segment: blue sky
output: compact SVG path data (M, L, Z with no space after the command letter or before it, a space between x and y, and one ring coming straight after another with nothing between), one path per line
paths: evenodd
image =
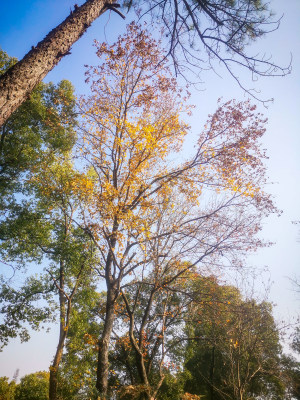
M300 98L299 94L300 84L300 0L289 0L285 2L278 0L271 0L271 7L276 13L278 17L284 14L279 30L256 43L248 50L252 53L271 54L278 64L285 65L289 63L290 54L293 53L293 67L292 74L283 78L262 78L255 84L263 98L275 98L266 110L261 104L257 105L269 120L263 144L269 157L267 164L269 180L268 191L273 194L277 205L284 212L280 218L273 216L264 222L262 237L276 243L270 248L262 250L248 260L248 264L261 268L268 266L271 275L265 273L265 279L269 277L273 283L270 293L270 300L277 304L275 314L278 319L295 317L298 313L300 296L294 292L288 277L300 276L300 245L297 241L300 228L291 223L295 220L300 220ZM1 4L0 27L0 46L10 55L21 59L26 52L67 16L75 2L68 0L17 0ZM81 39L72 48L72 54L64 58L60 64L46 77L45 81L51 80L56 82L62 79L69 79L74 85L78 94L87 90L84 81L84 64L98 63L92 45L94 39L113 42L117 35L124 32L126 24L132 20L129 15L126 21L112 13L108 12L97 20ZM20 368L20 375L48 368L56 347L56 327L49 334L44 331L34 333L31 342L20 345L19 340L14 340L0 355L0 376L12 376L16 368ZM193 91L191 102L197 106L191 121L192 133L186 146L187 150L194 142L209 113L214 113L218 98L222 96L226 100L233 98L241 100L246 98L244 94L224 71L220 70L222 78L210 71L202 73L203 84L200 91ZM248 75L240 70L240 78L247 82ZM262 286L257 280L257 289Z

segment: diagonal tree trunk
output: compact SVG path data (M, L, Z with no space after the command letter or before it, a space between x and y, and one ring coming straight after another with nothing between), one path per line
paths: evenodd
M114 0L88 0L79 8L76 4L74 11L59 25L55 28L41 41L26 54L22 60L17 63L4 74L0 76L0 127L10 116L22 103L33 89L53 68L64 56L68 54L71 47L83 34L90 25L96 19L108 9L116 10L117 5Z

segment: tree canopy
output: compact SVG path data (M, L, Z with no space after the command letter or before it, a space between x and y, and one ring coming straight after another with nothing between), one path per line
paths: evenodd
M252 55L248 53L247 45L278 28L280 20L275 19L269 7L269 3L264 0L228 0L224 1L216 0L174 0L135 2L131 0L122 3L127 10L136 8L139 18L150 15L153 22L158 22L160 27L164 28L168 46L167 54L171 56L176 72L182 74L186 70L190 71L200 69L213 68L214 61L220 62L243 90L255 97L255 93L249 90L239 78L235 67L248 69L254 76L281 76L290 73L290 64L286 67L280 67L267 56ZM84 33L94 20L107 10L113 10L125 18L118 10L119 5L113 1L93 0L88 0L79 7L75 5L69 16L26 54L23 59L16 64L0 77L0 127L9 116L23 103L30 92L62 58L70 53L70 48Z
M58 344L48 373L40 372L23 377L19 384L10 383L4 376L0 384L13 392L16 400L27 398L63 399L104 398L151 400L168 399L241 399L279 398L298 393L297 381L299 366L292 358L282 355L278 327L273 319L271 303L246 297L237 288L222 283L217 277L225 268L243 268L246 255L268 245L259 235L264 217L278 212L266 190L265 150L261 147L266 121L250 101L220 101L198 136L194 149L183 159L182 149L190 128L183 118L193 112L187 88L180 88L162 48L162 42L154 38L134 21L113 45L95 42L99 65L86 67L86 80L91 92L75 101L72 85L64 80L57 85L40 83L29 98L2 126L0 143L1 169L0 259L25 277L22 285L3 275L1 282L2 318L0 337L5 346L13 336L28 340L28 325L38 330L47 321L55 319L59 325ZM229 24L222 28L221 17L226 15L222 3L176 2L174 40L179 41L179 34L191 35L190 30L184 30L194 14L203 13L212 19L203 34L216 31L224 40ZM259 2L226 2L226 6L244 19L266 11ZM257 27L236 18L238 33L234 32L226 38L242 50L242 44ZM151 2L151 14L165 13L172 4ZM38 275L27 274L25 270L32 262L41 266ZM15 62L2 52L1 64L4 69ZM176 67L175 44L171 43L170 52ZM179 19L186 21L182 29L177 26ZM247 3L248 14L242 14ZM212 9L218 17L211 18Z

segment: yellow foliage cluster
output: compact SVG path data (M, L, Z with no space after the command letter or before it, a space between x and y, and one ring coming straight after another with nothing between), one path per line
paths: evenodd
M199 400L204 397L206 396L191 394L186 392L181 398L183 400Z

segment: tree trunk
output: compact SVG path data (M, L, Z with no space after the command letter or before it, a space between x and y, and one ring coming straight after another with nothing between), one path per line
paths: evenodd
M210 400L214 400L214 378L215 360L215 346L213 346L212 349L211 361L210 372Z
M145 366L145 361L143 355L140 353L136 353L136 362L138 371L140 378L140 379L146 390L145 391L141 396L142 399L145 400L151 400L153 399L150 392L150 387L148 378Z
M57 400L57 374L59 365L62 358L65 342L67 336L69 324L69 320L71 308L71 303L69 298L67 301L64 293L65 279L64 264L61 260L60 265L59 295L60 311L60 325L59 340L57 348L53 362L50 368L49 387L49 400Z
M100 395L101 400L106 397L108 388L108 383L109 363L108 359L110 339L113 327L113 323L115 318L114 306L118 295L118 291L115 284L111 285L107 292L106 314L104 326L100 341L99 342L98 360L97 369L97 376L96 387Z
M67 331L65 331L63 335L60 335L60 339L57 348L53 363L52 364L50 368L49 387L49 400L57 400L57 374L59 365L62 357L64 346L65 340L67 335Z
M115 0L87 0L82 6L78 7L59 25L55 28L40 42L27 53L22 60L17 63L4 74L0 76L0 127L10 116L26 99L29 94L33 89L62 58L67 55L71 47L83 34L93 21L108 9L110 4L114 4Z

